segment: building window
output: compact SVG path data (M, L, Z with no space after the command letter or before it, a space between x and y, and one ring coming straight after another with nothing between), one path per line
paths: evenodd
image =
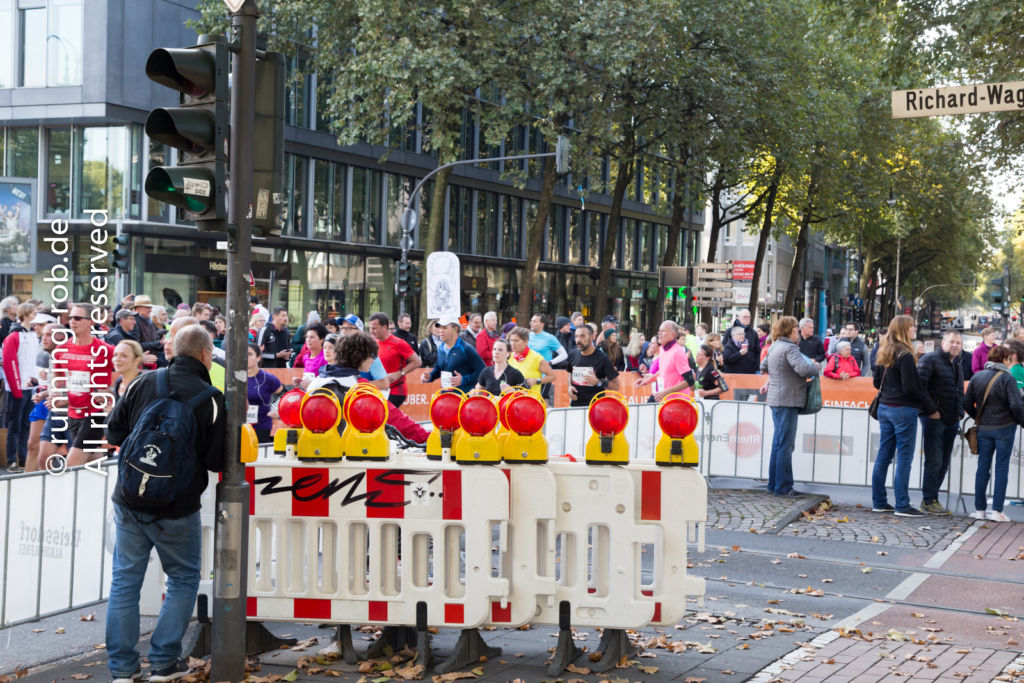
M6 144L4 152L4 175L12 177L28 177L35 178L38 174L38 128L28 129L6 129Z
M496 241L498 194L493 192L477 191L477 212L476 243L475 254L487 256L493 256L497 254Z
M472 223L473 206L472 201L472 190L456 185L448 185L448 199L449 203L448 214L448 247L450 251L461 253L469 253L471 249Z
M502 247L501 256L508 258L519 258L521 254L522 216L521 199L515 196L503 195L502 200Z
M583 230L583 212L574 208L570 209L569 218L568 251L567 262L571 264L582 265L583 263L584 252L583 247L584 243Z
M594 212L587 212L588 221L587 225L588 243L588 264L595 267L599 266L603 244L603 232L605 228L608 216Z
M286 72L286 110L285 114L286 124L301 127L309 127L309 110L310 98L309 77L304 73L305 67L305 60L292 57L288 59Z
M109 218L123 218L124 186L127 170L127 129L123 127L78 127L75 138L74 189L74 213L77 218L88 218L87 211L106 210Z
M14 86L13 70L13 51L8 43L7 44L0 47L0 89L10 88ZM0 0L0 27L4 27L4 36L10 40L12 33L14 11L11 4L11 0Z
M286 173L285 184L285 209L284 234L302 237L307 236L304 205L306 194L306 183L308 158L292 155L286 155L285 166Z
M417 182L417 178L387 174L387 245L392 246L401 246L402 228L402 217L410 196Z
M642 271L648 271L652 270L654 239L654 231L655 227L653 223L644 222L640 224L639 249L640 263L638 268Z
M333 177L335 170L331 162L323 160L315 160L313 164L314 179L313 184L313 237L321 239L334 239L340 237L338 227L344 223L336 223L332 204L333 200Z
M621 224L620 240L622 260L618 267L633 271L636 267L636 221L632 219L624 219Z
M381 172L359 167L352 167L352 223L349 241L376 244L380 244L382 176Z
M69 216L70 212L71 184L71 129L49 129L48 134L47 157L47 188L46 211L47 215Z
M47 86L61 86L80 85L82 81L82 47L83 19L82 0L49 0L48 7L46 42L47 52Z
M735 244L735 239L734 224L731 222L721 227L722 237L722 243L726 245L731 245ZM709 255L710 259L714 260L714 255Z
M561 205L551 205L547 229L546 260L551 262L558 263L564 262L563 245L564 245L565 229L566 207Z
M148 168L151 169L168 164L170 160L170 148L166 145L150 139L149 142L149 163ZM148 220L158 222L166 223L169 219L169 204L152 198L147 195L146 199L147 203L147 212Z
M39 8L23 9L19 10L19 35L21 40L19 85L23 87L43 87L46 83L46 70L39 67L46 64L46 10L43 6Z

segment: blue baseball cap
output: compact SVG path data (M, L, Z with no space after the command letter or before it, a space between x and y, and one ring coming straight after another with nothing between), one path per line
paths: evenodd
M347 323L355 327L360 331L364 331L364 327L363 323L359 317L351 313L341 318L341 323Z

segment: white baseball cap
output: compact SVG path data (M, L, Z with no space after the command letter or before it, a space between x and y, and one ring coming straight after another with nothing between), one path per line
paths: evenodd
M438 320L438 324L444 327L452 325L461 326L459 319L455 316L450 314L441 316Z

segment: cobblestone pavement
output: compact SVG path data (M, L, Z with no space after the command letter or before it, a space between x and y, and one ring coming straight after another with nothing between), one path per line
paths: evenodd
M707 528L712 529L738 531L751 531L759 533L777 533L789 519L806 509L822 497L811 494L794 497L778 497L763 491L749 490L708 489L708 513Z
M781 535L878 544L940 551L945 549L971 526L975 520L958 516L930 516L919 518L905 518L889 514L873 513L869 508L849 505L837 505L826 510L818 509L795 520L781 531Z

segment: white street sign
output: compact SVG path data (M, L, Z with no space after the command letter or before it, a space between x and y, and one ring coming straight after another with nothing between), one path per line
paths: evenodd
M893 91L891 95L892 118L904 118L967 114L1000 111L1016 111L1024 109L1024 81L907 90Z
M223 0L231 13L237 13L241 8L245 1L246 0Z
M460 316L460 304L461 271L458 256L451 252L432 252L427 258L425 270L425 285L427 292L427 318L434 319L447 315Z

